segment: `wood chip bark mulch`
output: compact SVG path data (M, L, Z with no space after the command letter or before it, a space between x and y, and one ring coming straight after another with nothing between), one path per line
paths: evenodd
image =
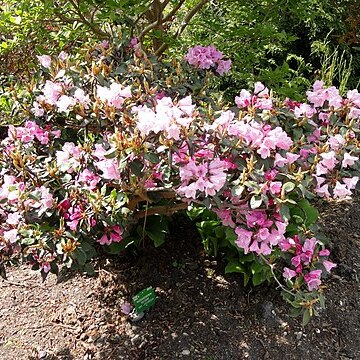
M301 327L300 320L288 316L288 308L275 288L263 286L258 288L243 287L241 276L233 274L223 276L224 263L209 258L203 253L198 235L193 225L180 217L173 222L171 235L165 245L156 249L149 247L138 257L128 255L99 262L96 277L92 278L84 276L64 273L60 278L50 277L43 284L39 274L22 267L10 269L8 273L8 281L0 280L0 360L32 359L53 360L119 359L142 360L202 359L207 360L260 359L325 359L360 359L360 199L356 198L351 202L334 203L322 206L321 221L325 232L331 240L332 260L339 264L326 283L327 308L305 328ZM121 305L139 291L149 286L154 287L157 298L154 306L139 322L131 322L121 311Z

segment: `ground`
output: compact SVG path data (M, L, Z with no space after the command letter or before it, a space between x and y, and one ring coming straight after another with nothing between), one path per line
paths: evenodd
M56 360L114 359L147 360L199 359L210 360L257 359L332 359L360 359L360 288L359 284L360 260L360 197L350 202L335 203L322 205L321 225L331 241L332 260L339 264L333 273L326 281L327 308L304 329L299 319L291 318L288 314L289 307L282 299L275 287L262 286L257 288L243 287L241 276L235 274L223 275L224 264L209 258L204 254L195 227L179 217L172 225L172 234L164 246L156 249L150 247L138 257L128 255L98 262L96 278L64 273L58 280L50 276L44 284L39 275L23 267L10 269L8 281L0 280L0 359L7 360L29 359ZM121 305L139 291L149 286L154 286L157 298L154 306L139 322L131 322L121 311Z

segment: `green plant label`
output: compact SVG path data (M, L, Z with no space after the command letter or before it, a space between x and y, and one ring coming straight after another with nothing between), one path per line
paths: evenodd
M155 303L156 298L154 290L152 287L148 287L137 294L133 297L133 302L136 310L138 314L152 307Z

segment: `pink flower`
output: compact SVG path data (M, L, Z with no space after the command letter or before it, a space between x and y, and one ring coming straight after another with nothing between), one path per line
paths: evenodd
M297 274L294 270L288 269L290 268L285 267L282 276L283 274L283 277L287 280L289 280L296 276Z
M214 212L217 214L221 221L224 226L229 226L233 228L235 228L235 224L232 218L232 214L230 209L224 209L218 210L220 209L214 209Z
M322 159L320 163L324 166L329 170L332 171L335 166L338 162L337 158L336 160L336 155L334 151L330 151L328 152L322 153L319 155L323 158Z
M318 82L320 83L315 82L313 87L313 91L308 91L306 92L309 102L313 104L315 108L316 107L322 107L327 100L329 105L337 109L342 106L343 100L339 93L338 89L333 86L325 89L323 87L323 82Z
M275 195L279 195L281 193L282 183L278 181L274 181L276 182L271 182L270 185L270 189L269 187L271 194Z
M328 256L330 255L330 251L327 249L322 249L324 250L320 250L318 254L320 255L318 256Z
M188 52L185 58L189 64L201 69L210 69L210 67L214 66L223 58L223 54L219 51L212 45L205 47L197 45L197 46L188 49ZM220 68L220 72L222 67L227 67L229 64L222 64Z
M102 160L95 163L96 167L103 172L102 177L107 180L119 180L120 178L120 171L119 173L118 163L116 159L104 159L106 160Z
M118 225L114 225L116 226L113 226L112 231L110 234L110 241L113 242L119 242L123 239L121 235L122 235L123 231Z
M88 109L89 107L90 100L89 95L85 95L85 91L79 88L75 91L74 96L74 97L78 103L84 107L84 109Z
M334 135L336 136L330 136L328 142L332 150L337 150L341 147L346 144L346 141L342 135L338 134Z
M80 206L77 206L69 210L69 217L68 217L70 221L67 222L67 224L72 231L76 231L79 223L82 218L83 220L84 215Z
M97 185L100 180L100 177L96 175L91 171L89 169L85 169L84 171L80 173L77 181L79 182L77 183L84 183L86 189L93 190L95 190Z
M188 116L192 116L193 113L196 105L192 104L192 99L190 95L186 97L179 100L177 104L178 108Z
M7 217L7 218L6 222L11 225L17 225L21 221L22 217L19 213L9 213Z
M65 61L68 57L68 55L65 51L61 51L58 56L58 57L61 61Z
M320 276L321 278L322 270L313 270L304 276L304 280L306 281L308 288L309 291L312 291L317 289L321 283Z
M49 209L51 209L52 208L54 204L54 200L53 196L49 191L49 189L48 189L43 186L42 185L39 189L41 190L41 204L44 208Z
M43 67L48 68L51 66L51 61L52 61L50 56L48 55L39 55L41 56L37 56L37 58L39 62Z
M349 90L347 94L347 98L351 103L359 108L360 108L360 94L357 89L353 89L355 90Z
M134 37L130 40L129 47L135 49L138 44L139 44L139 40L138 37Z
M67 198L59 202L57 206L60 211L63 212L67 212L71 206L71 203L69 199Z
M31 111L36 117L40 117L44 115L44 110L38 102L34 101L33 104L33 109L32 107Z
M114 83L111 84L109 88L100 86L98 84L97 89L97 96L101 101L105 103L106 101L110 106L114 106L117 109L121 109L124 102L126 98L130 98L132 96L131 91L131 87L129 86L125 87L125 88L120 84L114 82Z
M265 227L269 227L273 225L273 221L269 220L265 211L263 210L255 210L253 211L249 211L246 216L247 225L249 228L257 226Z
M249 251L249 247L252 237L253 233L252 232L240 227L235 228L235 232L238 237L236 241L237 246L238 246L243 249L245 254L247 254Z
M345 152L344 155L343 161L342 162L342 166L345 168L349 166L355 165L354 164L355 162L359 160L359 158L355 156L351 156L349 153Z
M119 242L122 240L122 236L123 230L117 225L115 225L110 232L110 235L108 235L108 232L104 232L106 233L102 235L100 239L96 240L102 245L109 245L113 242Z
M322 129L318 128L316 129L315 129L311 135L307 137L307 140L312 143L314 143L318 142L321 134L321 130Z
M288 164L292 164L293 163L300 158L300 155L291 153L289 152L287 152L286 155L287 161L288 159Z
M231 65L231 61L230 59L228 60L220 60L218 61L218 65L216 71L219 75L222 75L230 71Z
M279 153L276 153L275 156L274 166L278 167L282 167L286 164L288 164L288 160L280 155Z
M59 99L57 100L56 105L58 107L58 111L61 112L67 112L69 107L72 107L76 104L76 100L73 98L66 95L61 95Z
M269 95L269 91L268 88L264 87L266 86L260 82L256 82L254 85L254 94L258 97L267 97Z
M351 107L348 115L349 119L356 119L360 118L360 110L359 108Z
M301 259L300 255L298 255L294 256L291 260L291 264L295 267L298 268L301 264Z
M60 171L71 173L73 173L80 163L81 152L81 148L80 148L73 143L71 142L66 142L63 146L62 151L56 151L56 157L57 165Z
M240 93L240 96L236 96L235 98L235 102L236 104L239 108L246 107L250 106L252 102L252 96L250 92L244 89L242 89Z
M121 305L121 312L127 315L131 312L133 307L132 306L130 303L125 303Z
M109 245L111 244L111 240L108 238L107 234L103 234L105 235L102 235L100 239L96 240L98 241L100 245Z
M38 97L38 102L39 100L43 100L46 102L51 105L55 105L62 91L63 91L62 86L60 83L55 83L51 81L47 80L46 79L45 85L43 89L43 96Z
M18 237L18 230L16 229L10 229L12 230L4 231L3 236L5 239L11 243L15 243L17 241Z
M341 184L338 180L333 191L334 195L334 198L344 199L347 197L352 195L351 191L348 188L345 184Z
M278 244L281 251L285 252L287 251L295 245L295 243L293 239L291 238L284 238L281 242L280 240Z
M317 112L315 108L314 108L308 104L304 103L300 104L300 105L295 107L294 111L294 115L299 118L299 117L303 117L310 118Z
M323 262L322 262L327 272L330 273L332 268L336 267L337 266L336 264L332 262L327 260L323 260Z
M344 178L342 179L348 190L356 189L355 188L359 180L359 178L358 176L354 176L351 178Z

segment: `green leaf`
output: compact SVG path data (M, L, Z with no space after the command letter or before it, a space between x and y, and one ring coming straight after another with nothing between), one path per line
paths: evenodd
M114 255L118 255L119 254L123 251L130 245L134 243L134 239L131 237L125 237L121 242L115 243L114 242L109 245L106 250L109 253Z
M260 273L263 272L264 267L265 266L257 261L254 261L251 265L251 270L252 274Z
M238 237L235 232L234 229L230 228L231 227L226 227L225 230L225 236L227 241L233 244L234 244Z
M303 199L298 202L298 207L301 208L304 213L306 218L305 225L308 227L316 222L319 216L319 213L317 209L310 204L308 200L304 199Z
M160 159L158 155L154 153L150 152L149 152L144 155L144 158L152 163L157 164L160 162Z
M307 307L304 311L302 321L302 325L305 326L308 324L311 318L310 310Z
M145 231L146 234L150 239L154 241L154 242L155 247L158 247L162 245L165 241L166 236L169 231L168 226L168 224L167 219L160 215L154 215L152 216L147 218L147 221Z
M21 244L27 246L33 245L36 241L37 240L33 237L29 238L25 238L21 239Z
M245 188L244 186L240 185L233 187L231 191L232 195L235 196L241 196Z
M134 175L138 177L142 177L142 172L143 164L140 160L136 159L129 164L131 171Z
M87 262L84 266L84 272L85 272L89 275L91 276L95 274L95 270L92 264L88 263Z
M283 204L281 204L280 207L280 215L284 221L289 221L291 216L290 215L289 207Z
M14 24L19 25L21 24L21 18L20 16L16 16L16 17L11 16L10 18L10 22Z
M250 199L250 205L251 209L256 209L260 207L262 203L263 202L261 198L259 199L254 196Z
M87 260L87 256L85 252L86 251L84 251L78 247L72 252L71 257L76 260L81 265L85 265L85 264Z
M244 286L248 286L247 285L250 279L250 276L246 273L244 273Z
M244 266L240 264L238 260L234 259L232 261L231 259L225 268L225 274L237 272L240 273L245 273L247 272Z
M296 317L300 315L302 311L302 308L300 307L298 308L291 308L289 312L289 315L292 317Z
M295 184L291 182L285 182L287 183L283 184L282 189L282 191L286 192L290 192L291 191L295 188Z
M266 279L263 272L258 272L260 273L255 273L252 278L252 282L254 286L257 286L264 282Z

